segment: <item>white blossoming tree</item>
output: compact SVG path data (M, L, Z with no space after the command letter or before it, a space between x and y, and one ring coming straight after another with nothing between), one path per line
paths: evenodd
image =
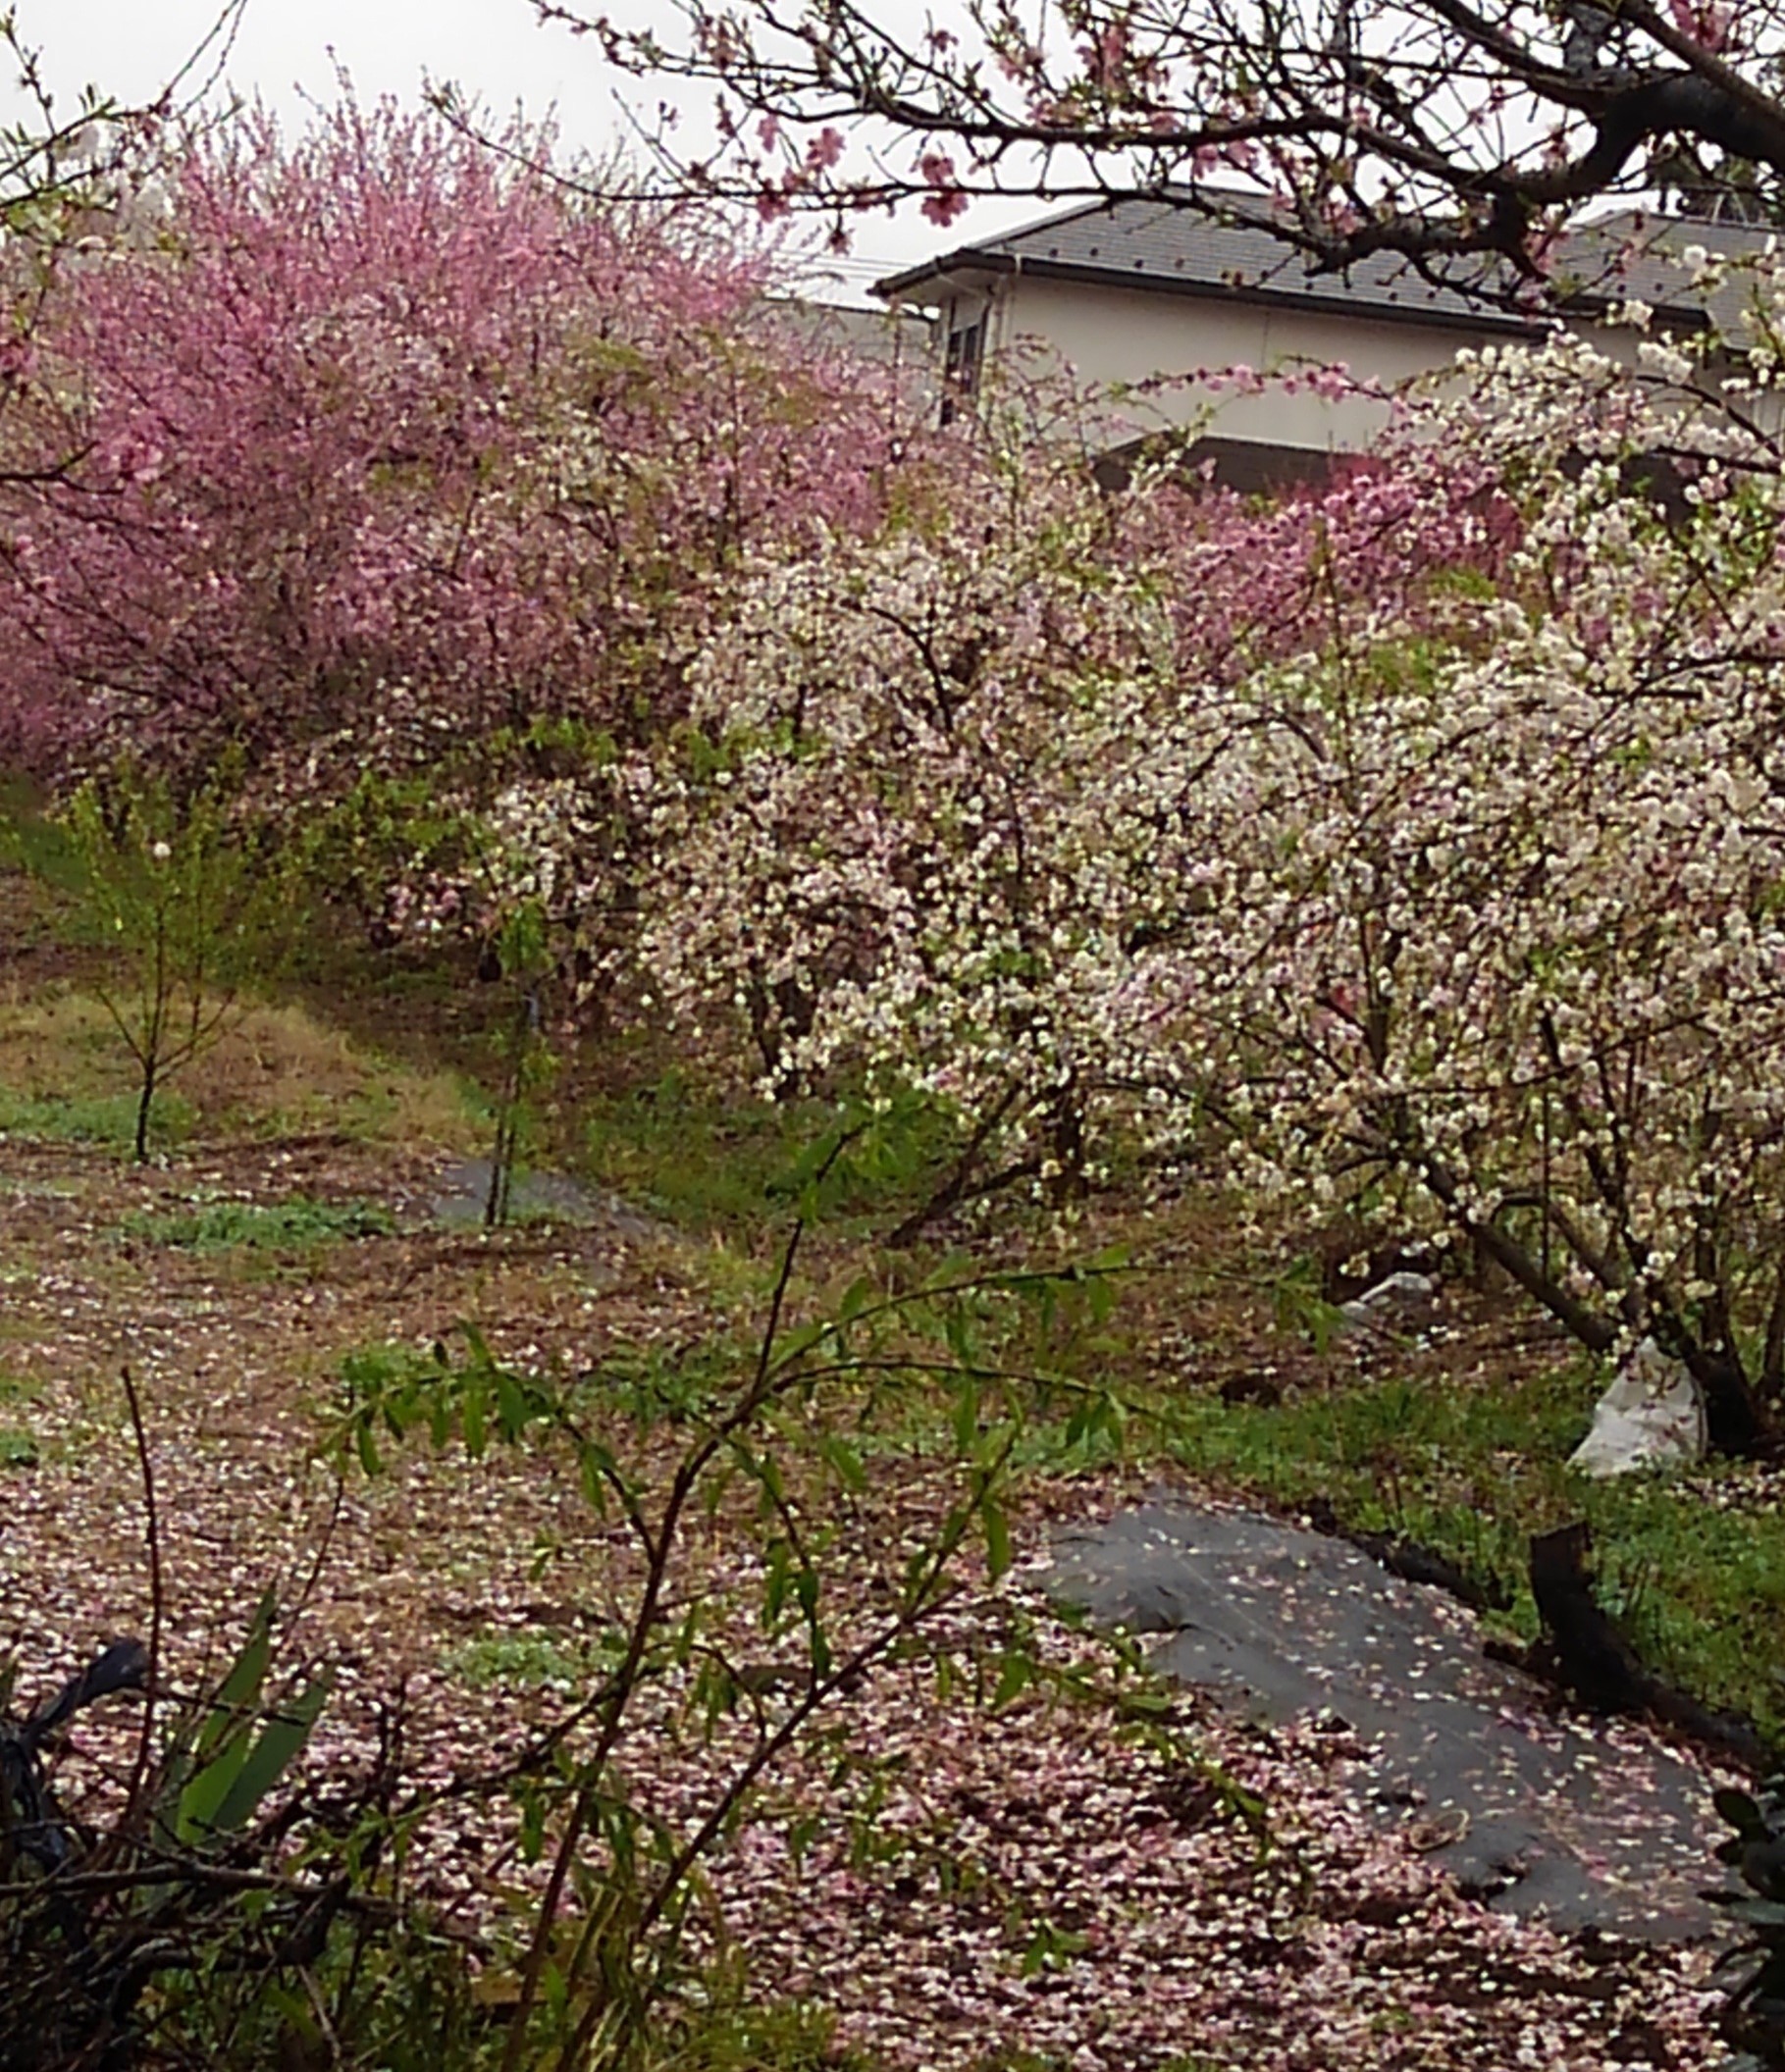
M1763 1440L1785 1388L1785 476L1772 403L1785 282L1762 273L1743 338L1640 344L1634 367L1564 338L1542 351L1483 355L1382 473L1274 515L1214 506L1162 525L1159 485L1113 508L1052 485L874 543L761 570L751 603L700 663L696 705L708 769L649 776L663 873L643 949L670 1001L748 1010L772 1081L858 1063L954 1102L971 1154L1037 1176L1083 1174L1117 1128L1175 1161L1218 1162L1262 1200L1335 1204L1486 1253L1590 1348L1651 1332L1700 1379L1715 1443L1742 1451Z
M1227 743L1184 827L1178 870L1201 875L1208 922L1149 975L1189 1068L1227 1118L1252 1183L1356 1196L1479 1245L1591 1347L1647 1331L1688 1364L1704 1388L1713 1441L1737 1451L1755 1444L1785 1388L1785 592L1780 572L1785 487L1771 402L1781 284L1757 282L1755 331L1726 375L1727 340L1643 348L1634 372L1570 340L1476 365L1469 390L1438 424L1521 491L1526 529L1470 637L1445 652L1334 658L1250 684L1196 716L1202 738Z
M1270 655L1292 650L1331 615L1428 626L1432 571L1487 549L1473 481L1412 465L1395 478L1365 476L1286 512L1192 499L1166 474L1112 504L1070 466L993 455L972 492L873 542L837 542L826 555L768 566L694 671L693 733L678 766L643 769L659 873L639 951L656 991L683 1015L744 1014L770 1088L830 1082L841 1069L865 1070L878 1091L915 1085L955 1113L963 1149L932 1209L1021 1177L1060 1194L1091 1177L1111 1121L1182 1081L1174 1051L1134 1027L1128 992L1147 944L1174 936L1184 887L1163 888L1155 866L1181 816L1185 767L1184 686L1242 683Z
M981 1166L1054 1175L1080 1164L1087 1063L1077 1030L1119 947L1105 933L1122 902L1086 881L1099 868L1122 874L1130 827L1102 804L1120 797L1121 771L1081 800L1084 838L1102 818L1095 849L1064 849L1048 816L1085 755L1087 726L1102 740L1121 713L1142 713L1150 648L1169 648L1166 618L1131 572L1095 557L1096 507L1057 479L1021 483L970 543L950 524L909 527L870 546L839 542L827 556L765 571L737 619L709 647L695 677L695 752L653 787L654 822L669 892L648 920L641 954L663 997L683 1010L741 1010L771 1087L823 1081L841 1063L866 1064L877 1084L914 1083L955 1106L968 1135L957 1194Z

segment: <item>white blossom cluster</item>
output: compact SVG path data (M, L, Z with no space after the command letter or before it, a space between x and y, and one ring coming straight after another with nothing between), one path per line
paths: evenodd
M591 871L591 852L605 842L608 830L607 816L592 810L586 791L570 778L551 778L508 785L495 800L486 820L487 843L481 857L484 894L498 910L526 902L551 914L588 908L605 889Z

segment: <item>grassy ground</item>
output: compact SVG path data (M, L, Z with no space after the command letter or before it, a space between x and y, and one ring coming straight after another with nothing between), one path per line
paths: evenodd
M10 1528L0 1547L0 1641L31 1683L145 1614L142 1523L119 1369L138 1377L160 1471L168 1582L185 1673L214 1666L269 1577L304 1600L299 1641L341 1671L317 1759L350 1763L376 1745L378 1705L403 1684L418 1771L436 1779L551 1719L592 1671L631 1576L625 1533L592 1517L563 1462L543 1451L471 1462L411 1447L376 1481L337 1485L316 1460L350 1361L478 1328L518 1371L613 1376L657 1360L703 1389L748 1354L794 1195L786 1172L832 1114L731 1100L660 1051L598 1040L567 1052L537 1124L538 1152L651 1218L486 1235L432 1226L421 1212L445 1163L481 1145L498 1075L500 1000L462 974L337 969L251 1012L170 1091L150 1167L129 1166L130 1079L97 996L105 971L37 918L21 926L0 1010L0 1474ZM1115 1709L1020 1694L990 1708L914 1652L790 1764L770 1819L744 1824L714 1879L744 1956L792 2007L751 2006L680 2062L692 2072L813 2065L1249 2068L1501 2068L1529 2046L1592 2072L1660 2020L1679 2067L1710 2062L1698 1974L1682 1959L1630 1955L1609 1993L1585 1957L1448 1895L1423 1857L1357 1821L1331 1737L1243 1727L1180 1696L1171 1719L1203 1759L1271 1804L1275 1847L1208 1812L1196 1772ZM996 1684L1021 1632L1070 1666L1086 1643L1054 1626L1032 1580L1053 1519L1100 1514L1159 1476L1293 1512L1324 1498L1347 1525L1404 1532L1509 1585L1511 1629L1534 1631L1520 1578L1525 1535L1573 1515L1592 1518L1610 1593L1653 1661L1698 1694L1780 1726L1785 1706L1768 1671L1785 1618L1785 1514L1763 1477L1716 1469L1682 1483L1582 1484L1564 1470L1600 1377L1502 1295L1450 1287L1419 1338L1323 1341L1325 1318L1302 1297L1311 1232L1248 1250L1207 1202L1151 1213L1104 1202L1063 1242L1083 1253L1125 1242L1136 1266L1091 1364L1136 1410L1122 1446L1035 1437L1010 1580L962 1597L949 1646ZM939 1462L957 1408L946 1393L856 1434L862 1488L829 1520L846 1618L872 1606L944 1498ZM884 1257L871 1240L912 1207L935 1144L910 1116L866 1144L793 1292L815 1311L863 1272L882 1292L909 1282L933 1255ZM417 1842L428 1878L479 1918L502 1906L501 1827L484 1808ZM720 1505L686 1587L748 1627L751 1591ZM670 1811L684 1818L715 1755L697 1745L641 1751ZM1060 1242L1012 1215L997 1231L945 1233L991 1258ZM815 1822L809 1860L791 1861L778 1838L790 1817ZM1509 1976L1482 1989L1498 1947Z
M257 1004L244 1010L221 1040L156 1100L151 1137L162 1148L178 1148L208 1136L248 1134L265 1140L326 1133L364 1143L451 1143L469 1147L479 1140L478 1122L462 1082L450 1072L415 1068L362 1047L297 1006ZM126 1058L100 997L74 982L25 997L16 976L0 996L0 1134L128 1151L137 1106Z

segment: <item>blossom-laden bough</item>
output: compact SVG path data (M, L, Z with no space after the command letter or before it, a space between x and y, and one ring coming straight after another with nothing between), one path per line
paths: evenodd
M1198 219L1254 222L1285 248L1266 275L1393 268L1486 302L1529 302L1615 292L1623 259L1650 227L1634 219L1604 236L1604 199L1663 195L1685 213L1741 222L1779 222L1785 119L1778 86L1785 18L1772 0L1282 0L1254 9L1219 0L971 0L900 22L866 0L675 0L650 9L534 0L541 19L595 40L607 60L651 85L656 119L640 112L670 190L724 195L773 221L800 210L827 220L840 246L863 213L914 201L924 220L946 229L981 195L1112 203L1136 196ZM690 141L661 94L664 79L711 91L716 130Z

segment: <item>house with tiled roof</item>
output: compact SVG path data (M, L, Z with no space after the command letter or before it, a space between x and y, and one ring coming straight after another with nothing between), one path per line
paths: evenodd
M1092 395L1098 433L1113 447L1167 428L1200 427L1192 457L1209 459L1234 487L1263 487L1323 472L1333 455L1364 447L1387 419L1388 403L1357 394L1335 397L1317 386L1196 381L1196 371L1240 368L1274 376L1339 366L1388 389L1452 363L1459 349L1509 339L1538 339L1558 321L1553 312L1509 306L1489 275L1432 280L1397 255L1383 254L1340 275L1320 272L1269 227L1269 201L1234 191L1216 218L1164 197L1084 203L1007 234L960 246L876 284L892 308L930 310L945 409L959 408L994 363L1016 370L1064 365ZM1633 350L1632 335L1604 322L1613 305L1632 299L1652 304L1659 329L1696 329L1707 316L1676 255L1694 242L1730 255L1758 248L1767 233L1753 227L1622 213L1578 232L1552 262L1569 294L1569 321L1599 333L1618 350Z

